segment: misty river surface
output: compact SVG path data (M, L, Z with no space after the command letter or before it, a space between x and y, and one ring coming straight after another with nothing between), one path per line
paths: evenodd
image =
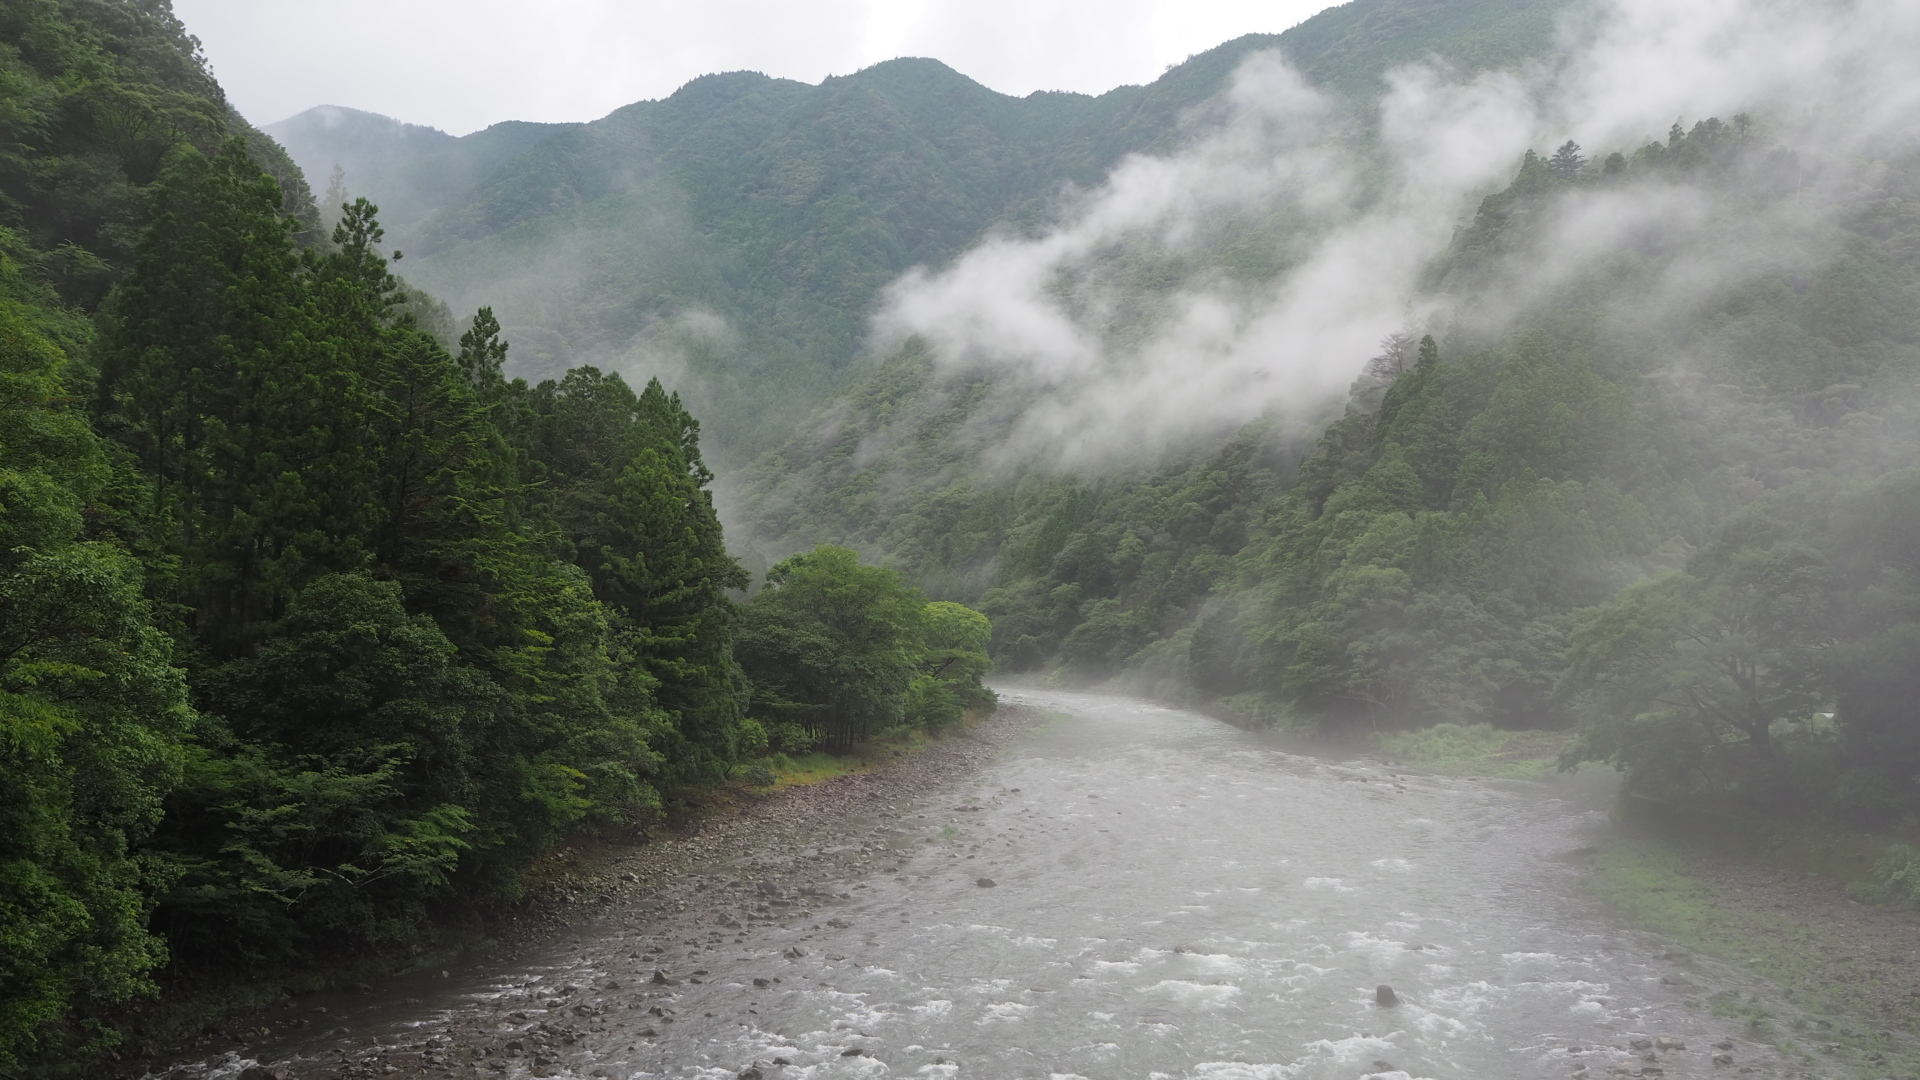
M841 882L848 898L818 909L810 924L741 929L742 944L681 941L645 964L622 945L577 941L535 966L465 992L426 1026L539 998L529 985L590 987L600 1014L543 1074L722 1078L755 1066L770 1077L1330 1078L1383 1074L1441 1078L1563 1077L1584 1063L1601 1076L1636 1036L1673 1035L1689 1049L1661 1057L1668 1075L1708 1075L1709 1047L1729 1027L1696 1004L1708 991L1682 978L1658 939L1626 929L1585 896L1581 855L1606 831L1610 776L1551 785L1415 775L1365 761L1341 763L1282 751L1274 740L1201 716L1118 697L1010 689L1003 700L1056 713L987 766L877 826L901 859L901 871ZM697 966L706 975L698 984L648 985L656 965L682 979ZM526 1075L534 1061L489 1059L492 1075ZM1391 983L1403 1001L1396 1009L1374 1004L1376 984Z

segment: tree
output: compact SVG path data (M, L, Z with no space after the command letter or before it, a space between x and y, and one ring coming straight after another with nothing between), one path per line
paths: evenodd
M345 169L336 162L331 172L326 190L320 201L319 211L322 223L329 231L340 223L341 217L351 198L346 185Z
M111 477L106 456L62 384L68 360L46 331L47 311L31 302L13 264L0 257L0 1069L10 1070L33 1048L79 1054L86 1046L63 1044L50 1026L74 1007L91 1013L153 989L148 975L167 957L164 945L145 927L158 868L138 858L134 850L153 830L181 768L181 738L193 719L184 678L171 662L171 643L152 624L138 565L114 544L84 539L86 515Z
M356 569L365 563L373 508L365 449L366 382L386 283L367 272L364 239L370 215L349 218L335 234L348 248L320 264L295 252L291 236L295 223L279 216L279 187L256 167L236 140L211 160L188 148L177 151L155 188L155 223L141 244L132 271L110 300L97 411L105 433L125 445L151 483L140 550L153 564L177 567L163 587L202 643L217 656L236 655L255 641L303 581L317 573Z
M1575 701L1583 718L1579 740L1563 761L1605 760L1628 772L1636 784L1680 792L1700 785L1717 792L1740 791L1759 798L1782 795L1781 760L1773 729L1780 722L1804 719L1825 702L1819 673L1830 638L1825 619L1826 563L1819 553L1794 543L1746 545L1724 541L1680 571L1633 586L1616 601L1589 613L1573 636L1559 693Z
M862 565L855 551L825 546L786 559L769 570L765 585L742 610L735 651L751 683L754 713L771 721L800 723L832 750L845 750L899 722L905 714L905 698L916 674L924 601L891 570Z
M615 633L632 637L627 649L655 685L655 698L673 719L665 749L685 780L706 782L723 776L736 757L736 729L742 716L738 673L731 656L732 606L726 594L749 584L744 571L728 552L708 487L713 477L700 458L698 422L654 379L636 396L621 377L588 367L536 388L531 407L535 414L533 458L544 470L567 556L588 573L597 597L616 614ZM478 355L486 347L478 339L468 350Z
M993 628L987 616L963 605L947 601L928 602L921 611L918 668L908 692L905 714L908 720L928 730L937 730L960 720L969 709L990 710L998 699L981 681L993 665L987 651Z
M1561 145L1549 159L1548 166L1554 175L1564 180L1576 179L1587 162L1581 154L1581 147L1571 139Z
M1413 336L1405 332L1394 332L1381 340L1379 353L1368 360L1365 370L1368 377L1383 385L1389 385L1413 366L1419 356L1419 344Z

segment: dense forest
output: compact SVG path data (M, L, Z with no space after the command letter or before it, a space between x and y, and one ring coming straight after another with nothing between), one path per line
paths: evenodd
M1589 157L1573 142L1544 157L1529 152L1505 189L1487 195L1424 277L1447 316L1388 338L1331 419L1305 428L1276 417L1159 462L1117 460L1089 473L991 455L1007 421L990 372L939 367L925 341L908 341L819 422L752 467L743 516L755 534L794 545L826 537L877 553L937 595L974 604L991 616L999 669L1130 686L1260 723L1362 732L1443 723L1579 729L1565 762L1611 761L1640 793L1708 798L1877 828L1920 814L1920 683L1914 682L1920 596L1910 540L1919 526L1920 218L1914 212L1920 157L1881 146L1856 159L1810 160L1768 139L1744 116L1675 126L1666 138ZM1709 208L1697 234L1594 247L1515 317L1501 303L1563 243L1567 207L1646 204L1680 191ZM1735 250L1750 271L1668 304L1676 267ZM1811 236L1814 257L1754 256L1755 245Z
M584 366L535 384L502 373L510 349L487 307L447 341L445 314L402 282L370 201L316 208L297 167L231 110L164 0L11 0L0 7L0 75L8 86L0 188L0 711L0 1069L82 1062L121 1039L112 1011L168 978L266 972L375 950L403 955L449 919L510 904L528 864L573 833L642 830L768 751L847 745L908 723L934 729L985 707L986 619L953 603L930 603L897 576L833 547L787 560L750 604L736 601L748 578L725 548L700 450L700 427L674 394Z

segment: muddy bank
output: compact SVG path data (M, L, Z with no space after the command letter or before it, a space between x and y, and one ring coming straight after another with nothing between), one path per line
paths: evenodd
M346 992L303 996L234 1023L233 1039L151 1064L145 1075L216 1080L446 1075L458 1069L473 1075L567 1075L560 1061L565 1048L587 1032L607 1030L603 1016L618 1007L639 1037L673 1023L676 997L706 980L701 958L752 931L804 931L832 918L862 879L899 870L903 857L888 822L905 803L927 799L971 772L1042 717L1033 710L1004 705L994 716L914 750L870 757L862 771L765 794L742 794L646 844L574 844L537 867L525 908L500 929L504 944L481 957ZM501 972L544 971L548 975L503 986ZM767 988L781 981L776 955L768 957ZM567 977L575 961L593 977ZM634 1010L649 1018L635 1025Z

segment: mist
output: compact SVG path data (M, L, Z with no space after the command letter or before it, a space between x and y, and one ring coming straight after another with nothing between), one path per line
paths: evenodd
M1215 110L1215 126L1176 155L1129 157L1096 190L1064 193L1057 225L1037 235L998 232L943 269L917 268L890 287L874 325L872 345L884 353L918 337L948 374L991 373L1004 408L1016 413L1010 436L991 455L1004 463L1043 457L1080 470L1208 440L1260 416L1319 417L1344 393L1385 334L1470 323L1489 334L1534 310L1571 276L1655 235L1670 253L1662 289L1631 301L1682 307L1762 271L1830 259L1816 224L1818 201L1792 201L1770 211L1759 243L1728 245L1709 195L1655 184L1566 194L1554 206L1549 243L1510 257L1487 301L1468 314L1424 277L1483 196L1506 185L1529 148L1545 154L1572 138L1596 159L1662 138L1673 123L1750 113L1772 140L1813 161L1856 158L1913 144L1920 9L1888 0L1831 5L1785 5L1744 0L1675 5L1639 0L1612 0L1563 17L1555 56L1528 68L1466 75L1433 61L1395 70L1375 104L1339 101L1307 84L1276 51L1248 57ZM1265 279L1221 269L1235 246L1262 242L1275 273Z

